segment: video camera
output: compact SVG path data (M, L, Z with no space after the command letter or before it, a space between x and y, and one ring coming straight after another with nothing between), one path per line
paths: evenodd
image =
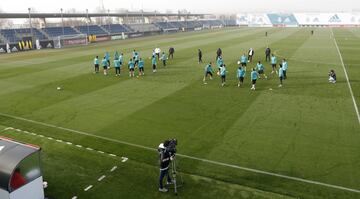
M159 147L159 152L164 150L169 153L170 153L170 156L175 156L177 150L176 149L177 143L178 143L176 139L168 139L170 140L165 140L163 143L163 147Z

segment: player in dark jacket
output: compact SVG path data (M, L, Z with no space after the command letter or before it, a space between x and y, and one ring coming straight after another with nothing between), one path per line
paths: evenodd
M217 55L216 60L220 57L222 56L222 52L221 48L218 48L217 52L216 53Z
M270 61L271 50L268 46L265 51L266 59L266 61Z
M169 50L169 58L173 59L174 53L175 53L175 49L172 47L170 47Z

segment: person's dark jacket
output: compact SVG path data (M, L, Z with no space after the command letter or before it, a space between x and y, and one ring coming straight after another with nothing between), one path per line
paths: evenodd
M271 49L270 48L266 48L265 53L266 55L270 55L271 53Z
M170 153L168 151L164 150L162 152L161 150L159 157L160 155L160 169L167 169L169 166L171 160L170 159Z

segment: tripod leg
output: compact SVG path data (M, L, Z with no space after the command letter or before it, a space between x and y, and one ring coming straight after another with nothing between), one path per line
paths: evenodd
M177 192L177 185L176 178L176 174L174 174L174 180L173 178L174 187L174 191L175 195L179 194Z
M177 190L177 185L176 176L177 178L176 173L177 175L176 170L176 165L175 160L173 160L172 165L173 182L174 186L174 191L175 195L178 195Z

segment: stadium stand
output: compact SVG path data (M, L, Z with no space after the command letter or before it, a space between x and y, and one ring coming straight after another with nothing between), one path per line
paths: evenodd
M63 33L63 28L61 27L49 27L41 29L49 35L49 37L55 37L63 35L69 35L79 34L78 32L71 27L64 27L64 34Z
M176 28L181 29L186 26L181 22L179 21L171 21L173 22L168 22L170 25Z
M17 42L21 40L22 40L23 37L30 37L31 35L31 29L29 28L23 28L21 29L4 29L0 30L1 35L9 42ZM43 40L47 39L47 37L37 29L33 28L33 33L36 39Z
M236 20L224 20L224 24L227 26L237 26L237 24Z
M160 28L153 24L128 24L127 26L131 28L134 32L156 32L160 31Z
M236 26L236 20L200 20L198 21L191 20L187 21L180 21L160 22L156 22L152 24L119 24L101 25L103 26L96 25L69 27L48 27L41 29L33 28L33 33L36 39L43 40L47 40L63 35L75 35L80 33L84 34L95 35L105 35L123 33L148 32L171 31L176 31L184 29L191 30L199 28L206 28L226 26ZM31 36L31 28L23 28L19 29L0 29L0 43L15 43L22 40L22 38ZM281 23L294 24L292 23L298 24L294 16L294 15L285 16L271 15L272 21L279 23L279 17L281 17Z
M200 20L202 21L198 21L202 24L203 24L203 27L209 27L207 28L216 27L222 26L225 24L219 20Z
M1 33L4 37L5 38L10 42L14 42L18 41L18 38L16 38L16 34L14 29L4 29L0 31Z
M184 22L183 23L184 27L188 29L193 29L201 27L204 27L202 25L194 21L186 21Z
M102 25L102 28L106 29L107 32L114 33L123 33L132 32L132 31L128 29L128 28L123 25L119 24L111 24L109 25Z
M155 25L156 25L163 30L177 30L180 28L177 28L169 23L167 22L156 22Z
M79 31L84 34L95 35L104 35L109 34L109 32L105 32L105 30L99 26L97 25L90 25L88 26L76 26L75 28Z

